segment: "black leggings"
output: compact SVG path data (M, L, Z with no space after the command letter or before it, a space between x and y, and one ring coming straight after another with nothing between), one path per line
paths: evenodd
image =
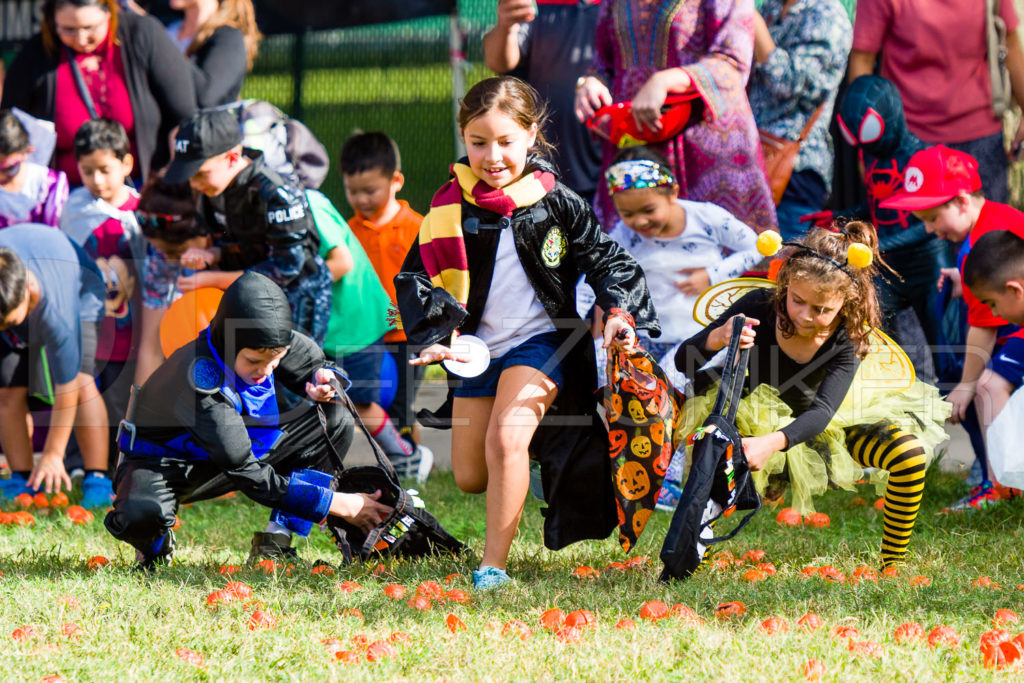
M127 456L116 471L114 483L116 494L114 509L105 517L105 526L113 536L144 552L175 525L175 517L179 504L214 498L236 489L236 485L210 461L189 461L170 458ZM315 406L310 406L295 419L280 427L285 433L280 442L262 461L271 464L278 475L287 476L295 470L314 469L330 473L335 469L328 452L323 429ZM327 422L327 431L338 453L343 457L352 443L354 420L345 408L334 404L318 404L323 407Z

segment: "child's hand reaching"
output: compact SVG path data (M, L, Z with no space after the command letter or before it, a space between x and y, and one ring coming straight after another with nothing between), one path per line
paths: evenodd
M194 247L191 247L182 254L180 261L182 266L194 270L204 270L215 262L216 256L211 250Z
M445 360L454 360L458 362L469 362L471 359L469 355L464 353L457 353L447 346L440 344L433 344L421 350L419 356L409 361L409 365L427 365Z
M951 298L960 298L963 296L962 281L962 277L958 268L942 268L937 283L937 287L940 292L948 279L951 284L952 288L950 295Z
M742 439L743 452L752 471L758 471L762 469L772 454L783 449L787 446L787 438L780 432L776 431L759 437L748 437Z
M628 322L618 315L609 316L604 326L603 343L603 348L608 348L612 346L616 346L627 352L631 351L636 343L636 333L633 327Z
M685 277L681 280L676 282L675 285L681 292L689 296L698 296L710 286L710 278L706 268L684 268L676 272Z
M336 391L329 382L333 374L330 370L321 368L314 374L312 382L307 382L305 386L306 393L309 398L316 402L326 402L331 400L336 395Z
M732 321L737 317L745 317L746 323L741 336L739 349L747 349L753 347L756 336L755 326L759 325L759 320L739 314L730 318L722 325L717 328L709 334L705 343L707 350L715 352L729 345L732 329Z
M385 519L394 509L378 501L382 492L378 490L371 494L334 492L329 514L341 517L358 527L368 532Z

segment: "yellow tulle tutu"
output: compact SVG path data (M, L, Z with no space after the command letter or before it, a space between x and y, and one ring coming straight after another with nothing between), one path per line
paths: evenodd
M846 446L844 429L858 425L886 426L894 425L918 437L924 447L929 464L934 456L935 447L947 438L943 425L951 410L950 404L943 400L935 387L915 380L903 391L881 388L872 388L858 378L828 425L821 434L786 451L772 454L761 471L752 474L759 493L779 494L787 485L792 489L792 505L804 515L814 511L813 498L831 487L853 489L855 483L864 477L863 467L853 459ZM776 388L761 383L739 402L736 423L742 436L761 436L780 429L793 421L792 409L782 401ZM705 393L686 400L675 436L680 439L694 432L710 414L718 389L717 384ZM884 492L889 472L874 470L870 478L880 496ZM691 448L687 447L686 473L689 469Z

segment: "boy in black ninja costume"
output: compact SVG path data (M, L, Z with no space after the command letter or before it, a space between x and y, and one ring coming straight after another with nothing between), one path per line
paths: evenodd
M307 536L313 524L333 514L369 530L392 510L378 501L380 494L339 494L330 490L332 464L328 458L328 435L340 455L347 451L353 435L353 420L344 407L328 402L335 394L328 382L335 372L312 339L294 330L289 305L281 288L262 275L246 272L227 289L212 323L197 339L172 354L135 396L117 443L123 456L115 476L116 499L104 522L111 534L135 547L141 568L169 562L174 546L173 526L178 505L238 490L273 510L267 531L255 533L249 557L295 555L290 543L292 532ZM277 386L313 399L284 414L278 413Z

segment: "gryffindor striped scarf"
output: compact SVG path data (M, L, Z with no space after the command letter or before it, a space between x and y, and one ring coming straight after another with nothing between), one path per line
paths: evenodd
M552 172L536 170L523 176L505 188L494 189L476 176L468 165L457 163L450 167L451 178L433 197L430 210L423 220L419 233L419 248L422 261L433 285L445 289L463 306L467 305L469 292L469 271L462 226L461 200L504 216L510 216L515 209L535 204L554 188L556 181Z

